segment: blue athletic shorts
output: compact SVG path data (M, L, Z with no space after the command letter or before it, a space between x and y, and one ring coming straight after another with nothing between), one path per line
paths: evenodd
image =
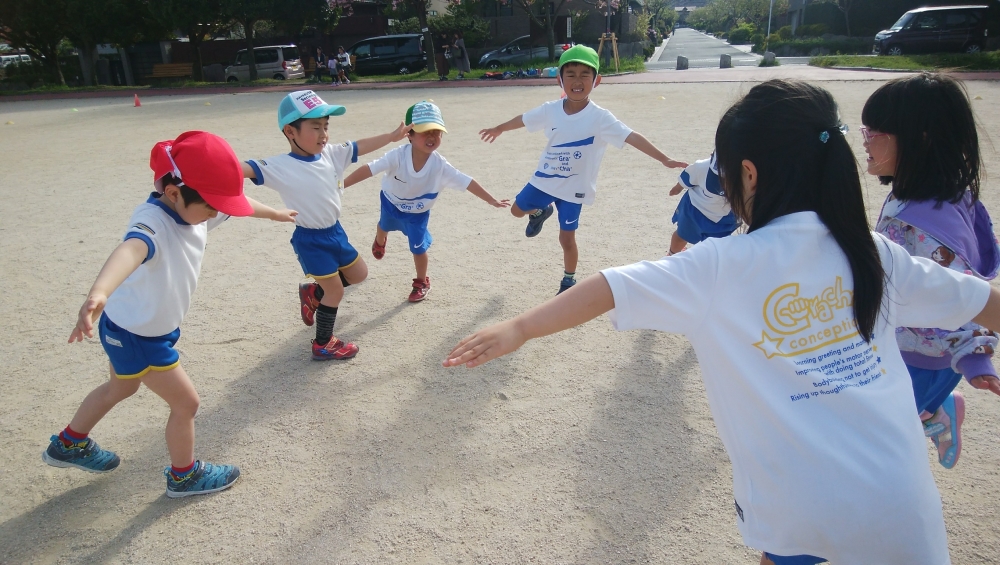
M515 204L523 211L530 211L544 208L553 202L558 212L559 229L565 231L575 231L578 227L583 204L568 202L546 193L528 183L518 194L515 199Z
M379 228L387 232L399 231L407 236L411 253L418 255L426 253L432 243L433 239L428 229L429 216L430 210L419 213L407 213L401 211L387 199L384 193L380 192L381 212L379 223Z
M331 227L320 229L311 229L296 226L290 241L305 275L315 279L322 279L337 276L339 269L351 267L360 257L358 251L350 244L341 224L338 222Z
M953 371L950 367L937 370L919 368L909 365L905 365L910 375L918 413L924 411L932 414L939 408L958 385L962 379L962 375Z
M783 556L778 556L765 552L765 555L776 565L817 565L828 561L825 559L809 555Z
M718 222L713 222L691 203L689 193L685 191L672 217L672 222L677 224L677 232L679 236L689 243L694 244L709 238L725 237L732 234L739 224L732 212Z
M143 377L150 371L167 371L179 366L179 354L173 347L181 335L179 328L168 334L156 337L147 337L134 334L114 324L103 312L98 327L100 340L105 351L118 378L131 379Z

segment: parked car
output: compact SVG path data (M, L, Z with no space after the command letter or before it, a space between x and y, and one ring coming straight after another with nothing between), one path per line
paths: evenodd
M11 64L18 63L28 63L32 60L30 56L25 54L15 54L11 55L0 55L0 67L5 67Z
M493 69L509 65L520 65L535 59L548 59L548 46L531 46L530 36L525 35L510 42L500 48L486 53L479 59L479 67ZM555 57L557 58L571 45L555 44Z
M895 55L940 52L954 52L977 53L983 49L987 35L986 21L987 5L964 5L959 6L924 7L908 11L891 27L878 33L875 37L873 53L881 55Z
M305 72L301 62L298 48L294 45L281 45L254 48L254 57L259 78L273 78L278 80L304 78ZM237 52L234 63L225 69L226 81L231 82L247 81L250 77L249 70L249 57L246 49Z
M419 34L402 34L374 37L362 40L352 45L347 51L352 57L354 67L351 71L358 74L409 74L427 67L427 59L423 46L423 36Z

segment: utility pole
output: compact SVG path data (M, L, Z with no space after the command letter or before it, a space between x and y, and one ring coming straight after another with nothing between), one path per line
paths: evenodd
M767 34L765 38L764 51L767 52L768 43L769 41L769 37L771 33L771 23L774 1L775 0L770 0L768 21Z

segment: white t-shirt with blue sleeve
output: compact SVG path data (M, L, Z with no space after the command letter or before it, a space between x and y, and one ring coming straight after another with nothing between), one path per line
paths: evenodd
M696 161L683 170L679 177L679 181L688 191L689 198L693 206L697 209L711 221L717 223L733 211L726 200L720 178L710 158Z
M565 201L573 203L593 204L596 194L596 180L607 144L622 148L632 131L609 111L600 107L592 101L581 111L571 115L565 113L562 99L548 102L522 115L522 120L528 132L543 131L548 139L548 144L529 183L541 191Z
M294 221L298 227L313 229L323 229L336 225L341 214L341 198L343 191L344 170L357 161L357 146L354 141L335 145L327 144L321 153L306 158L293 153L283 154L267 158L246 161L255 172L254 184L267 186L278 193L286 207L299 212Z
M432 152L419 172L414 170L411 144L405 144L388 151L384 156L368 165L373 176L385 172L382 182L382 192L391 203L399 210L406 213L420 213L429 211L436 201L440 191L445 188L461 191L466 190L473 179L457 169L436 151Z
M115 324L134 334L147 337L158 337L171 333L179 327L190 305L192 296L196 287L209 231L230 217L221 213L206 222L195 225L188 224L174 211L161 202L161 198L150 196L146 202L138 206L133 213L123 240L140 239L146 243L148 250L144 261L109 297L104 311Z

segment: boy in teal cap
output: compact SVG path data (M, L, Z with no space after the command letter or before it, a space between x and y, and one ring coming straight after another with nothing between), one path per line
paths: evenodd
M559 240L563 250L565 271L557 295L574 285L578 254L575 234L583 204L592 204L595 198L597 175L607 144L621 148L627 143L670 168L685 168L687 163L671 160L640 134L631 130L612 114L589 100L590 92L601 83L598 54L592 49L581 44L564 51L559 62L559 82L565 93L565 99L548 102L493 128L480 131L481 139L491 143L504 132L524 127L530 132L543 130L548 139L548 144L530 181L517 196L511 210L515 217L529 216L526 237L534 237L539 233L544 222L557 210L560 230Z
M312 344L312 359L317 360L342 360L354 357L359 349L355 344L339 340L332 334L337 312L346 286L363 281L367 276L367 266L350 242L340 223L344 170L360 156L406 137L407 128L402 124L392 132L369 138L332 145L327 144L329 116L341 116L346 110L343 106L327 104L311 90L291 92L279 104L277 124L291 147L289 153L242 163L243 174L257 185L263 185L275 190L289 207L299 211L291 242L306 277L313 278L316 283L299 284L300 312L305 325L316 325L316 336Z

